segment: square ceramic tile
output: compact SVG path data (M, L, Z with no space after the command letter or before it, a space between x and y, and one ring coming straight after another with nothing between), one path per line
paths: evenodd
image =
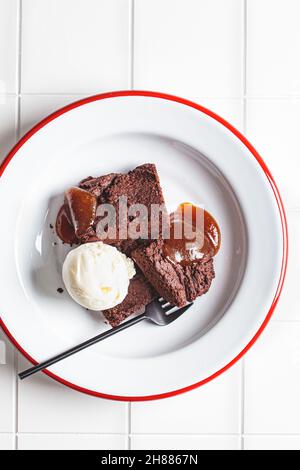
M131 449L136 450L191 450L236 450L240 449L240 438L237 436L228 435L218 436L167 436L149 435L147 436L135 436L131 437Z
M23 18L22 29L22 92L69 93L91 93L125 88L129 87L129 74L130 70L129 59L130 51L129 8L130 4L129 0L66 0L27 0L23 3L22 14Z
M262 95L267 96L287 95L291 96L300 94L300 63L298 59L300 52L300 31L299 26L300 4L299 0L251 0L247 2L248 6L247 16L248 20L247 28L248 32L247 45L247 90L250 95Z
M72 95L22 95L21 100L21 134L25 133L41 120L46 117L50 114L67 105L84 97L84 95L80 96Z
M268 325L262 336L247 355L245 361L245 434L300 434L300 323L273 322Z
M300 109L300 100L270 99L253 99L247 101L247 135L252 143L260 153L268 166L276 181L282 194L284 203L287 208L300 207L299 174L300 169L299 148L299 131Z
M247 450L300 450L300 435L296 436L288 436L267 435L265 436L244 436L244 449Z
M16 141L16 131L15 122L16 114L17 98L10 96L5 95L1 96L0 94L0 165L3 160L7 154L10 149L12 148Z
M125 436L82 435L24 435L20 434L18 438L18 450L122 450L126 449L127 439Z
M17 60L18 38L18 0L0 0L0 93L13 93L17 91Z
M0 433L14 432L14 423L15 387L15 378L14 355L14 351L8 340L0 328Z
M131 433L164 433L168 434L177 433L238 433L240 424L240 413L239 415L241 370L239 365L236 366L211 382L199 388L181 395L167 399L143 403L133 403L131 414L132 418L131 427Z
M140 0L135 2L134 59L134 84L135 88L158 90L185 96L217 96L225 97L240 96L242 92L243 48L243 14L242 9L243 3L239 0L184 0Z
M204 98L198 97L196 98L191 98L191 100L205 107L214 112L226 120L235 127L241 131L243 131L243 99L230 99Z
M80 393L64 386L47 377L43 374L39 374L31 378L19 382L19 408L18 412L19 422L19 432L55 433L124 433L126 426L126 404L121 402L117 402L105 400ZM22 359L19 366L20 371L28 367L29 363Z
M13 450L14 448L15 439L13 434L0 434L0 451L7 450Z
M283 320L300 321L300 301L298 289L299 289L300 269L300 209L292 211L293 210L287 211L287 217L289 237L289 255L287 272L285 282L281 296L273 317L274 320Z

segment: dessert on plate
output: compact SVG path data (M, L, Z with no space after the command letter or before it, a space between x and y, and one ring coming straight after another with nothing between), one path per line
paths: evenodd
M68 292L75 301L90 310L101 310L104 316L111 326L116 326L130 315L141 312L155 298L162 297L172 305L180 307L202 295L208 291L215 276L213 258L219 250L221 237L218 224L208 212L189 203L182 203L174 213L168 214L157 170L154 164L146 163L126 173L112 173L97 177L88 177L81 181L78 186L66 190L64 203L57 215L56 226L57 235L65 243L78 246L67 255L63 268L63 279Z

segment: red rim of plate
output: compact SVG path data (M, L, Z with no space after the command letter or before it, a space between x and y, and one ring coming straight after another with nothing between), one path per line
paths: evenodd
M65 113L73 109L91 102L111 98L115 98L127 96L142 96L163 99L180 103L193 108L209 116L219 122L228 129L247 147L259 164L264 172L272 188L278 207L281 221L283 240L283 254L280 277L275 295L266 317L255 335L241 352L225 366L213 374L199 382L183 388L169 392L161 394L145 396L121 396L105 394L84 388L69 382L47 370L43 371L45 374L59 382L77 391L101 398L122 401L142 401L166 398L192 390L212 380L224 372L236 363L251 347L256 341L268 323L274 311L281 293L286 273L288 253L288 245L287 224L286 217L281 197L275 182L268 168L262 158L246 138L236 129L224 119L208 109L200 105L185 99L175 96L158 92L135 90L125 90L100 94L85 98L70 104L56 111L41 121L22 137L9 153L3 162L0 167L0 178L9 164L9 163L23 145L36 133L50 122ZM16 340L6 326L0 316L0 325L9 339L22 354L33 364L37 364L37 361L28 354Z

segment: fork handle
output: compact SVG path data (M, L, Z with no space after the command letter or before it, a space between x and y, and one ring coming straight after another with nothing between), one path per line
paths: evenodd
M146 318L144 313L138 316L131 319L127 321L96 336L73 347L66 351L55 356L28 369L24 371L19 374L19 378L22 380L34 374L39 371L43 370L52 365L76 353L113 335L138 323Z

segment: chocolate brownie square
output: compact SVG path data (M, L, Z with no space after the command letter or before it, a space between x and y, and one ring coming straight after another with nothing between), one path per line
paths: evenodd
M89 177L82 181L79 186L97 196L99 203L111 204L115 208L116 214L116 236L103 239L105 243L113 244L129 256L132 249L136 247L136 237L131 236L128 232L126 239L121 238L119 230L119 221L128 228L130 223L140 214L129 215L123 220L119 213L119 202L121 197L125 197L127 210L132 206L137 204L142 205L147 209L147 221L148 231L144 234L144 239L151 240L151 215L152 205L156 205L160 207L162 212L158 215L158 226L154 238L161 237L163 222L163 218L168 224L168 216L158 174L154 164L148 163L139 166L125 174L119 174L113 173L95 178ZM96 217L94 226L89 228L88 232L81 235L81 242L84 243L97 240L96 226L99 221Z
M123 302L112 308L102 311L103 314L113 328L119 324L129 316L138 312L142 312L149 303L157 297L157 294L154 289L145 278L142 273L138 273L130 282L128 292Z
M132 251L132 257L143 273L146 278L163 298L171 304L179 307L184 306L187 302L191 302L208 291L210 287L212 280L215 276L212 259L196 262L189 265L182 265L173 263L163 255L163 240L158 240L151 243L147 246L142 246Z

